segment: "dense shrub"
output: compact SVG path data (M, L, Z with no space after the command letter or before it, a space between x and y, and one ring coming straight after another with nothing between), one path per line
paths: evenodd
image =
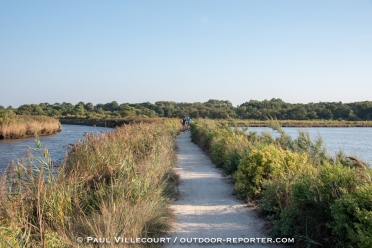
M251 145L251 143L243 132L237 128L233 129L226 127L218 126L215 121L205 120L199 120L191 124L192 128L192 140L205 150L211 156L212 162L218 166L223 168L227 174L231 174L235 172L240 162L240 160L247 152Z
M241 160L238 169L234 175L236 181L235 186L235 190L238 196L244 198L257 196L261 193L263 181L266 179L283 179L290 176L290 174L295 174L301 170L312 168L306 165L307 161L307 156L304 154L298 154L287 150L283 150L273 145L269 145L259 149L253 148L248 155Z
M334 214L331 209L336 200L343 198L343 195L352 192L358 191L361 185L365 184L365 180L358 175L355 169L336 164L332 165L326 162L323 166L317 168L316 173L301 173L299 177L295 179L292 184L288 207L283 209L278 220L274 220L274 227L272 230L272 235L284 237L295 234L302 237L306 237L328 246L333 246L338 243L339 238L332 234L332 230L329 225L334 221Z
M333 219L328 225L332 232L340 241L340 246L351 246L353 245L357 247L366 248L372 247L372 184L361 186L353 192L343 194L342 198L336 200L334 204L330 208L332 213Z
M273 220L278 219L282 211L287 208L290 204L290 196L292 192L292 185L294 181L294 177L289 174L284 174L282 178L265 179L262 183L262 190L260 195L260 199L257 201L258 205L262 208L262 212L268 219Z
M217 125L216 122L202 119L201 119L196 122L197 121L194 121L190 123L192 131L191 133L192 141L198 144L202 149L208 153L210 152L211 144L213 138L218 136L218 130L219 130Z
M221 129L216 137L212 140L211 145L211 155L212 161L217 165L219 165L229 172L234 172L236 169L240 159L246 151L250 144L248 140L245 135L243 135L238 132L232 132L225 129Z
M238 196L245 199L256 200L266 218L271 220L273 226L269 232L274 237L296 237L298 247L308 247L312 245L317 245L325 247L372 247L372 194L371 169L364 166L362 162L341 152L337 153L335 157L328 156L320 137L312 142L308 133L300 131L298 138L294 140L283 131L277 122L272 122L272 126L282 135L274 141L270 134L264 133L259 135L255 132L238 132L236 128L227 128L210 121L197 121L193 127L193 140L204 148L211 156L213 162L230 173L234 173L235 183L235 191Z

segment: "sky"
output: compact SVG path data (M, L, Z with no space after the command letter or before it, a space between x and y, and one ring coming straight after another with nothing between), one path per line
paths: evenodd
M134 103L164 101L189 102L205 102L210 99L229 100L236 106L252 99L259 100L278 98L291 103L328 102L351 102L372 100L372 0L328 0L299 1L295 0L189 0L185 1L169 0L146 1L118 0L10 1L0 0L0 105L17 107L23 104L69 102L75 104L81 101L95 104L116 101L120 103Z

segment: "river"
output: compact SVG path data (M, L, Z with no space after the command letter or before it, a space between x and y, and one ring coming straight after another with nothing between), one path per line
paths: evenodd
M297 138L299 130L308 131L311 137L314 141L319 135L322 137L324 145L331 156L335 155L338 151L342 150L344 152L348 155L359 158L368 163L371 168L372 162L372 128L368 127L349 127L343 128L339 127L335 128L331 127L319 127L303 128L287 127L283 127L283 129L287 134L292 136L293 139ZM248 131L255 131L259 134L264 131L271 133L274 138L279 137L279 133L270 128L266 127L249 127Z
M62 161L67 150L67 144L75 144L79 139L83 139L84 133L98 133L113 130L112 128L98 127L78 125L72 125L62 124L62 131L56 134L48 136L44 136L40 137L41 146L48 148L51 158L57 164ZM27 139L5 140L0 140L0 176L2 172L11 161L17 162L20 158L25 156L27 151L28 147L36 148L35 138L25 138Z

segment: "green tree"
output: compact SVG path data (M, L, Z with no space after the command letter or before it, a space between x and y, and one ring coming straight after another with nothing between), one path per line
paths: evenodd
M79 103L75 105L73 112L73 114L80 116L85 116L86 111L85 110L84 106L85 106L84 102L79 102Z
M84 105L84 109L89 112L95 111L93 110L95 109L93 104L90 102L89 102Z
M32 109L32 113L30 114L35 115L44 115L44 111L43 110L40 106L35 104L31 104Z
M16 114L25 115L31 115L31 114L33 110L32 106L28 104L23 104L25 105L22 105L19 107L18 108L16 112L18 113Z

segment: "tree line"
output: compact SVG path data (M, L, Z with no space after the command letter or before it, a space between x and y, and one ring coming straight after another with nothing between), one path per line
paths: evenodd
M315 120L319 119L328 120L348 120L352 121L361 120L372 120L372 101L366 101L349 103L335 102L325 102L301 104L302 103L287 103L280 99L275 98L261 101L255 100L251 100L235 107L229 100L218 100L212 99L206 102L196 102L192 103L168 101L160 101L153 103L148 102L131 104L132 103L124 103L120 104L115 101L104 104L96 104L80 102L74 105L74 104L64 102L51 104L47 103L33 104L26 104L22 105L17 108L10 106L6 108L0 105L0 111L5 110L10 110L19 115L44 115L59 118L121 118L131 116L164 117L171 117L180 118L184 116L189 116L193 118L227 119L229 118L248 119L265 120L269 118L275 118L279 120Z

